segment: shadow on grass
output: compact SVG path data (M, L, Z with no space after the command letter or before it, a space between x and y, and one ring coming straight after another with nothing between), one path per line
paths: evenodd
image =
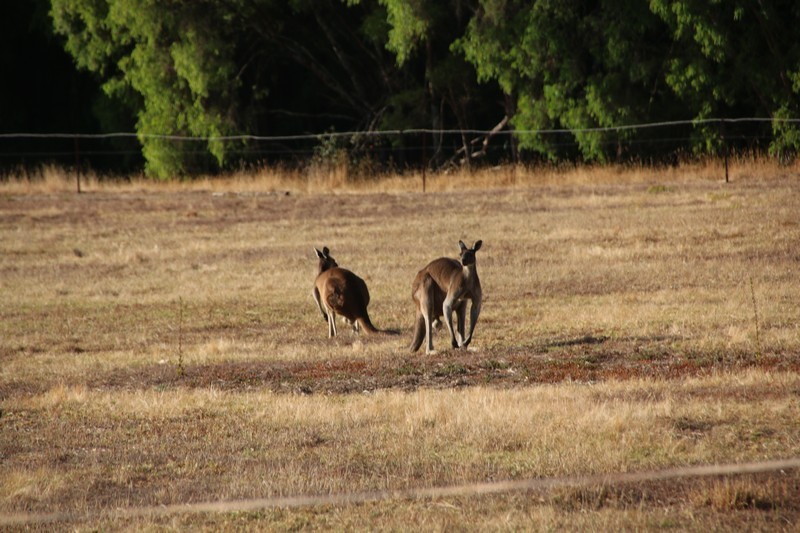
M585 345L596 345L605 343L609 338L608 336L604 336L584 335L586 336L570 339L557 340L545 343L541 346L545 349L580 346Z

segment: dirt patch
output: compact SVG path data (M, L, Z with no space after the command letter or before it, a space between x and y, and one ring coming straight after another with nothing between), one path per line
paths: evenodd
M759 368L800 372L800 354L780 354L754 361L740 359L733 362L708 364L708 357L689 360L679 358L658 361L632 360L623 352L587 358L581 355L539 353L522 349L510 352L455 351L438 353L430 356L411 355L395 358L340 357L332 360L291 362L254 360L195 365L160 364L106 374L89 381L87 385L94 388L137 389L184 387L194 388L213 387L225 390L240 390L266 388L276 392L309 394L318 393L360 393L387 389L412 390L423 388L446 388L475 386L508 387L531 386L544 383L581 382L644 378L675 379L712 374L724 370ZM758 394L750 389L738 391L730 389L732 396ZM719 391L709 391L709 396L718 396Z

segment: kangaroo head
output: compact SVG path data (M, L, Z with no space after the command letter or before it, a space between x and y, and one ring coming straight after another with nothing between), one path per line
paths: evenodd
M463 266L467 266L474 265L476 262L475 254L480 248L482 244L482 240L477 240L474 244L472 248L468 248L463 242L464 241L459 241L460 253L460 259Z
M328 247L323 247L322 251L315 248L315 252L319 260L318 274L319 274L331 268L339 266L338 265L334 258L330 255L330 251Z

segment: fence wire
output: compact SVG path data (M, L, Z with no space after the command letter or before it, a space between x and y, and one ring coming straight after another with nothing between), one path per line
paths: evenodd
M387 136L409 134L456 134L479 135L539 134L607 132L690 125L695 126L713 124L774 123L799 124L800 119L780 118L709 118L707 119L668 121L615 126L570 129L566 128L552 129L508 129L499 131L474 129L434 129L420 128L367 131L329 132L312 134L262 136L258 135L242 134L223 136L196 136L125 132L100 133L96 134L68 133L0 133L0 139L75 139L146 138L170 140L201 141L205 142L218 141L257 140L270 141L293 140L312 140L322 138L329 138L361 136Z
M396 500L420 500L440 498L489 495L513 492L551 490L559 488L584 488L648 482L662 482L686 478L717 477L778 472L800 468L800 457L767 461L679 467L653 471L617 473L463 484L441 487L359 492L325 495L308 495L161 505L100 510L86 513L70 512L38 513L23 513L0 515L0 526L26 526L49 523L125 519L190 514L215 513L250 512L273 508L297 508L323 506L343 506L373 502Z
M708 140L708 135L716 136L715 142L726 150L753 151L763 150L775 139L775 126L791 127L800 124L800 119L756 118L710 118L696 120L683 120L576 129L441 129L419 128L399 130L326 132L313 134L279 135L242 134L214 136L173 135L154 132L66 133L38 133L34 132L0 133L0 170L18 170L49 164L99 170L131 171L143 166L142 145L149 142L171 143L170 149L192 158L200 171L213 171L218 164L208 149L213 143L224 143L227 158L241 164L303 164L315 158L329 158L338 151L344 151L356 161L370 162L379 167L398 169L443 166L454 162L463 163L477 156L489 163L515 162L524 163L540 160L543 155L535 150L518 150L520 139L535 140L564 160L581 158L578 137L595 134L594 143L623 160L662 161L679 153L691 152L693 146Z

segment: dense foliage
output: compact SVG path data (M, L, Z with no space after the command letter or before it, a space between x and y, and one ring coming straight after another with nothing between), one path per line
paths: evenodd
M579 158L602 161L636 156L633 141L647 137L648 131L603 129L621 125L674 120L745 117L796 118L800 107L800 43L793 34L800 23L800 4L792 0L648 0L446 0L441 2L404 0L51 0L50 15L54 30L79 68L92 74L103 92L92 93L94 105L79 101L86 115L107 113L112 101L134 119L148 174L164 178L196 172L212 154L218 169L240 163L243 142L219 139L232 134L283 135L337 131L425 128L438 129L489 129L507 120L521 149L552 159ZM706 151L718 150L721 134L718 124L698 122L678 148ZM791 122L775 121L764 132L773 151L793 151L800 143L800 136ZM201 150L188 150L163 135L210 137ZM440 137L432 134L429 146L433 157L446 158ZM459 150L466 161L479 150L464 136ZM564 135L542 135L538 130L570 130Z

